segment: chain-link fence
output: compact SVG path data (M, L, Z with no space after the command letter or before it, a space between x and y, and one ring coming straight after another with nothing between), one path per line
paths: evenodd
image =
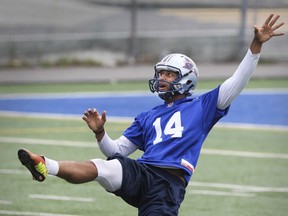
M111 65L127 63L131 61L142 62L154 61L160 57L170 52L183 52L191 56L198 61L227 61L236 59L241 52L248 47L253 31L253 23L260 25L270 13L277 13L281 15L281 20L288 22L288 0L276 0L272 2L267 0L240 0L231 2L227 0L201 0L196 1L188 0L175 1L171 0L93 0L1 0L0 17L0 45L1 51L0 55L1 65L45 65L65 62L93 64L106 64ZM274 40L265 47L268 51L262 58L272 61L288 61L288 45L286 36L278 40ZM288 32L286 23L284 31Z

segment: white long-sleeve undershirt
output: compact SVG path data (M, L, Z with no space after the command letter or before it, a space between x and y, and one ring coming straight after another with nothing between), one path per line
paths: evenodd
M258 54L252 54L251 50L249 49L246 54L245 56L232 76L223 82L220 87L219 92L217 104L217 108L221 109L222 110L226 109L232 102L242 91L248 82L257 65L258 61L260 57L260 53Z
M129 155L138 149L138 147L123 135L119 138L115 140L112 140L106 132L105 132L104 136L100 142L98 140L98 144L100 149L103 154L107 157L111 156L117 153L118 153L124 156L128 156Z
M260 53L258 54L252 54L251 50L249 49L245 56L232 76L223 82L220 87L219 92L217 104L217 108L221 110L226 109L232 102L241 92L244 88L248 82L251 76L257 65L258 61L260 57ZM119 138L115 140L111 139L105 131L105 134L101 141L98 144L103 154L108 157L118 153L124 156L128 156L129 155L138 149L138 147L123 135Z

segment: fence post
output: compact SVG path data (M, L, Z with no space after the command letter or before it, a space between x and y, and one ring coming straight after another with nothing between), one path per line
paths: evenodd
M245 47L246 26L247 14L248 4L248 0L242 0L241 9L241 19L239 31L239 37L238 54L238 58L242 59L241 58L243 57L243 53L246 48Z
M131 0L131 27L130 36L130 40L129 44L130 44L129 62L130 64L134 64L136 62L137 52L137 0Z

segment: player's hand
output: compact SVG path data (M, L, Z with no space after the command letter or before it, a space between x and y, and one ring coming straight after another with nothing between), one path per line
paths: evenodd
M278 24L276 23L280 16L278 15L274 17L274 16L272 13L266 20L264 24L260 27L256 27L258 26L254 25L254 30L255 38L258 42L263 43L267 41L274 36L281 36L285 34L283 33L276 32L274 31L278 29L285 24L284 23L284 22Z
M96 134L102 131L103 131L105 122L106 122L106 111L103 111L101 115L100 115L98 111L94 108L95 109L88 109L88 110L84 112L84 116L82 118L87 124L90 129Z

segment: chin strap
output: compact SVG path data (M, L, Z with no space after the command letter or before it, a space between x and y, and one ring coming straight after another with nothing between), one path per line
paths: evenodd
M176 94L173 92L159 92L158 95L161 99L166 100L167 100L174 96Z
M173 97L173 96L180 95L182 94L178 92L159 92L158 95L161 99L166 100L167 100Z

